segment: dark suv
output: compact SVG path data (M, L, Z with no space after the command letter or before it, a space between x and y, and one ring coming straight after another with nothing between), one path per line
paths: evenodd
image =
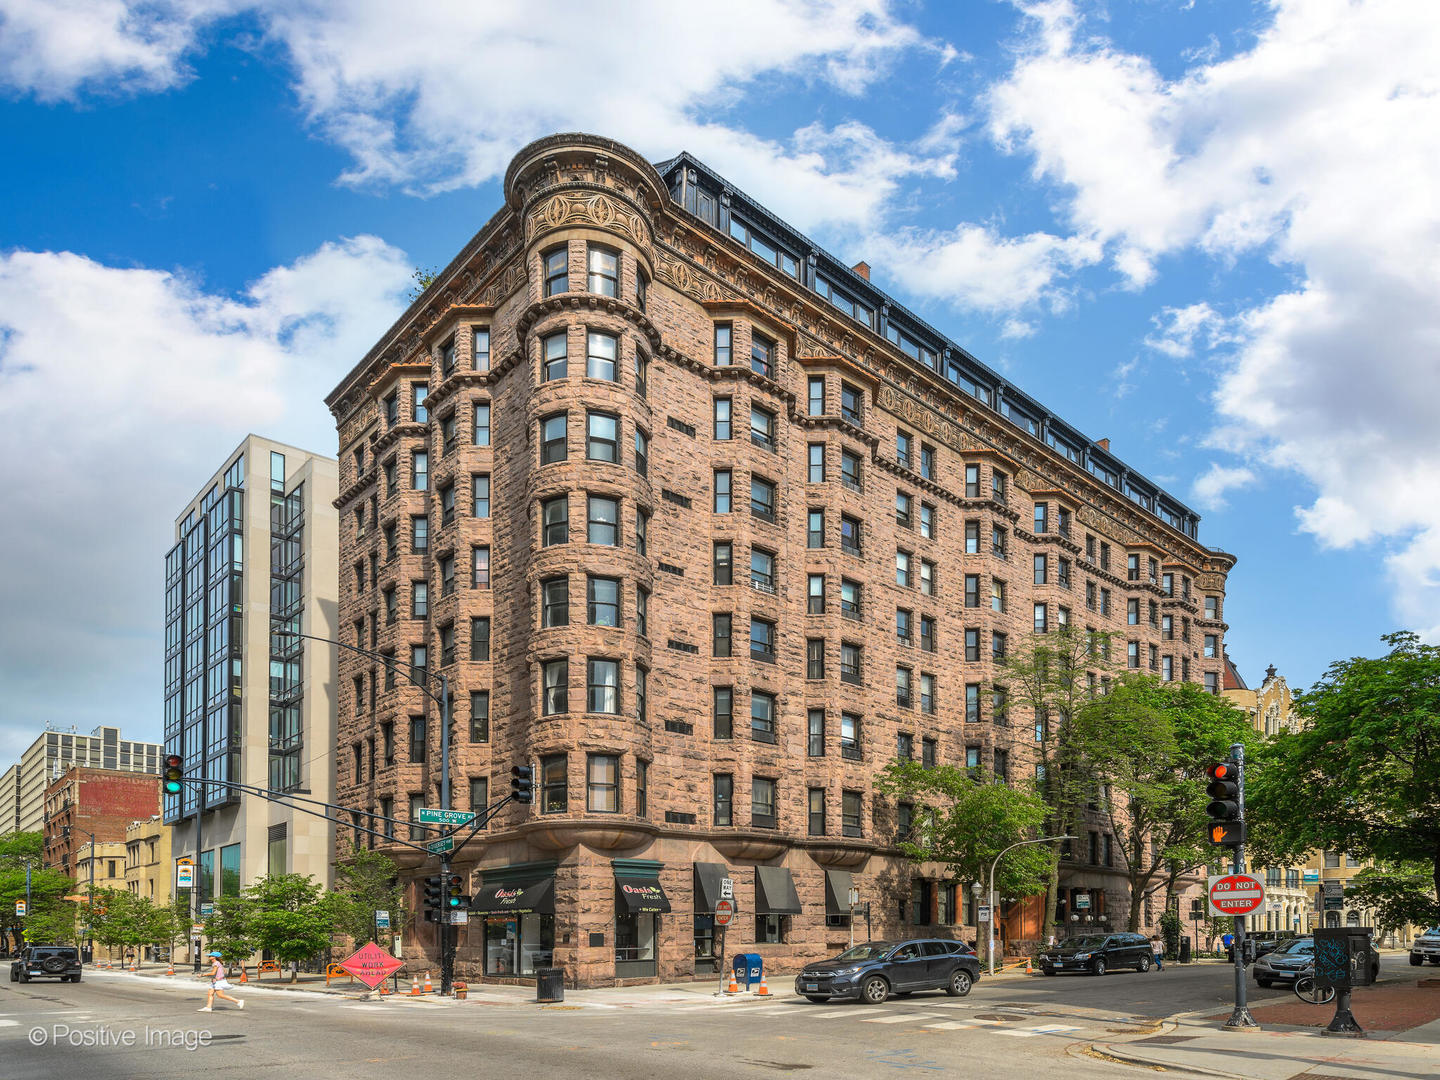
M1138 933L1112 933L1100 935L1088 935L1068 940L1039 954L1039 963L1045 975L1052 976L1058 973L1072 971L1104 976L1108 969L1120 967L1132 967L1141 972L1148 971L1154 959L1150 939Z
M816 1003L836 999L857 999L869 1004L879 1004L891 996L907 996L913 991L943 989L952 996L967 996L980 974L980 964L974 952L962 942L936 939L911 939L902 941L877 941L858 944L832 959L806 965L795 979L795 992Z
M75 946L38 945L24 947L11 965L10 981L28 982L33 978L58 978L62 981L81 982L82 967L79 950Z

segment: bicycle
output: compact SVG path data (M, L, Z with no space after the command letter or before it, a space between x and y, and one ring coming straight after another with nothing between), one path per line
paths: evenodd
M1297 997L1310 1004L1325 1004L1333 1000L1336 994L1336 990L1332 985L1322 988L1317 985L1312 967L1297 978L1293 988Z

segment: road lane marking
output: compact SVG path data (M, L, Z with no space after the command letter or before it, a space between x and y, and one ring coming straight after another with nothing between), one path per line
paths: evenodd
M905 1022L919 1022L924 1018L911 1014L898 1014L865 1018L862 1022L886 1024L893 1024Z

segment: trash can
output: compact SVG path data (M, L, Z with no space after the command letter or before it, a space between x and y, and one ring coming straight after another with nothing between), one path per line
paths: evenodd
M1178 963L1187 964L1191 962L1192 955L1191 940L1187 937L1182 937L1179 944Z
M760 954L752 953L743 953L734 955L732 963L732 969L737 983L742 990L747 990L760 982L763 968L763 963Z
M537 986L537 994L536 1001L544 1003L564 1001L563 968L536 968Z

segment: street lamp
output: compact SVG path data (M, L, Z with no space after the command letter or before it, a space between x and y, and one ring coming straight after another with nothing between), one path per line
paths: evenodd
M990 922L987 928L989 930L987 944L988 970L990 975L994 976L995 897L994 882L995 870L998 863L1005 854L1018 847L1032 844L1079 839L1078 837L1067 835L1063 836L1045 837L1017 842L1001 850L992 862L989 873L987 896L990 902Z

